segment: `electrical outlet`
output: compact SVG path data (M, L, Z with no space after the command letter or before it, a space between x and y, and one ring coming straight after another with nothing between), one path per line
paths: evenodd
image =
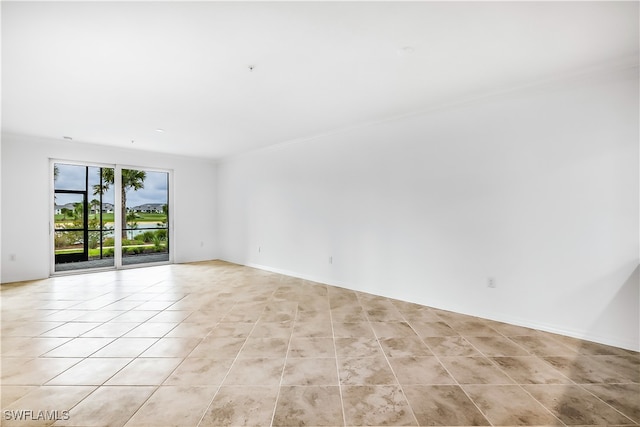
M10 254L9 256L9 260L12 261L16 261L16 254Z
M487 279L487 286L490 288L496 288L496 283L494 278L491 277Z
M332 260L332 256L330 256L329 259L329 264L332 264L333 258Z
M258 253L261 253L261 246L259 246L258 249Z

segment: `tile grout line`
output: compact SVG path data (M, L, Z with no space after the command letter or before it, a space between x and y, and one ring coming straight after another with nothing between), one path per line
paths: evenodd
M356 297L365 314L368 323L376 339L377 344L383 355L395 379L399 389L403 396L410 410L414 420L416 422L416 426L420 426L420 423L410 402L405 393L401 383L398 379L394 369L393 368L385 351L380 342L380 338L371 324L371 319L368 312L363 305L359 294L356 292ZM406 320L403 314L391 302L391 304L398 312L404 320ZM389 299L386 300L390 301Z
M527 390L519 383L511 377L508 373L503 370L488 356L483 352L472 342L466 339L466 337L462 336L470 345L484 357L495 367L504 374L517 386L547 411L547 412L564 426L567 425L558 417L545 405L537 399ZM504 335L499 331L493 328L490 328L493 330L528 353L534 357L539 357L532 353L527 349L519 345L508 337ZM447 323L450 327L454 328L453 327ZM484 326L491 327L486 325Z
M425 340L420 336L411 324L411 322L407 322L411 328L418 337L434 356L438 362L447 373L450 376L457 386L464 394L489 424L489 426L494 426L493 422L489 418L485 412L479 407L475 400L471 398L468 393L446 366L441 360L439 355L435 353ZM436 316L445 324L457 333L460 337L464 339L468 342L465 338L452 328L446 320L438 315L437 313L432 313ZM400 314L404 317L405 317L403 313ZM472 345L471 343L468 344Z
M635 423L637 422L611 405L603 399L586 389L583 384L577 382L558 370L541 356L533 353L526 348L522 346L500 331L496 330L498 333L511 342L517 345L528 353L533 357L540 360L548 366L558 372L558 374L565 378L573 385L581 389L590 394L629 420ZM572 351L572 349L557 339L551 336L552 341ZM523 387L522 387L524 391L537 401L544 407L548 409L544 404L537 399ZM586 356L577 352L576 352L578 356ZM508 373L503 371L507 375L513 380L513 379ZM492 363L496 363L492 359L488 357ZM550 386L550 384L539 384L542 385ZM557 386L562 386L562 384L558 384ZM530 385L536 385L535 383ZM499 369L500 367L496 364ZM563 424L567 424L563 422Z
M246 338L228 369L217 388L210 401L203 412L203 413L199 420L194 426L200 426L213 402L218 394L230 372L233 367L238 359L240 354L244 348L249 337L255 329L259 320L260 315L254 323ZM230 313L233 308L238 305L237 300L225 315ZM220 319L217 324L222 323ZM211 330L207 336L211 334ZM195 350L195 346L192 351Z
M287 346L287 351L286 349L284 361L281 372L280 381L279 383L271 419L270 426L273 426L275 419L277 409L284 378L284 373L287 365L289 350L290 352L291 342L293 337L293 333L298 318L299 310L298 306L298 302L296 300L296 310L293 321L291 332Z
M341 410L342 414L343 426L346 426L346 416L345 409L342 386L340 375L339 363L338 362L337 347L334 324L333 319L333 311L331 305L331 301L330 288L328 285L324 285L327 292L327 301L329 309L329 319L331 323L332 335L332 339L334 350L334 354L336 369L338 388L340 398Z

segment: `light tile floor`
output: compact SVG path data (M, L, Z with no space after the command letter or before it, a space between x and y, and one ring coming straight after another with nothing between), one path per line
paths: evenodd
M634 352L315 283L222 262L209 262L60 277L2 286L1 423L7 426L208 426L247 425L261 426L422 425L638 425L640 421L640 355Z

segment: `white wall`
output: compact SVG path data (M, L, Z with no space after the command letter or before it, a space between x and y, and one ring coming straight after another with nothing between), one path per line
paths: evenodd
M1 148L2 200L2 250L1 279L2 283L48 277L50 273L50 239L49 234L51 186L49 159L69 160L165 169L173 170L174 200L173 198L174 262L186 262L213 259L217 257L216 220L216 195L215 164L197 159L153 153L136 150L119 149L73 142L8 135L3 135ZM9 261L12 254L16 255L16 261Z
M225 160L218 166L220 255L223 259L436 307L566 334L639 351L639 221L638 68L556 82L435 112L380 123ZM487 277L495 277L496 289L487 288Z

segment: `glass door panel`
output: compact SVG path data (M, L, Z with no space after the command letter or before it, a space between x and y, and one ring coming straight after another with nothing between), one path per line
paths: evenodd
M113 211L114 207L113 176L113 168L54 163L54 272L109 267L114 267Z
M166 262L170 260L169 253L169 173L134 169L122 169L122 250L122 265L128 265L146 263Z
M85 219L84 215L86 200L84 192L78 193L71 190L61 191L56 190L55 229L54 235L55 255L56 264L63 264L88 260L88 254L87 247L85 240Z

